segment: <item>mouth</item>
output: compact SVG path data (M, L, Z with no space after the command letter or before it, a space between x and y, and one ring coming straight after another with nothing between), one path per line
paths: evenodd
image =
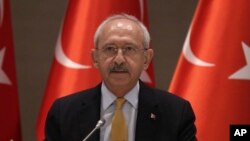
M126 70L110 70L110 73L128 73L128 71Z

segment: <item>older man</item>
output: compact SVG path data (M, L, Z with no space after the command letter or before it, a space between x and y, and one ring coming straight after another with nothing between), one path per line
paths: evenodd
M90 141L192 141L196 140L196 129L194 123L195 117L189 102L182 99L167 92L150 88L138 79L142 72L147 69L153 57L153 50L149 48L150 36L147 29L139 20L132 16L123 14L125 15L114 15L103 21L96 31L94 39L95 47L92 51L92 56L95 67L100 71L103 81L94 88L87 90L56 100L49 112L47 117L45 131L45 141L82 141L95 126L97 121L102 118L106 123L89 138Z

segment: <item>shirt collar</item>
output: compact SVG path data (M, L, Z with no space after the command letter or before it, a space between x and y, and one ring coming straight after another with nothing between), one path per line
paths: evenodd
M102 84L101 88L102 98L102 107L104 111L115 101L117 97L109 90L108 89L104 83L103 81ZM140 90L139 80L136 84L124 97L136 110L138 106L138 102L139 88Z

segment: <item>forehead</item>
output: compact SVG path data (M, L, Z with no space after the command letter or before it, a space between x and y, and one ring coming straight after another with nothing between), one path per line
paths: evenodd
M110 21L104 26L103 31L103 32L108 33L106 32L119 31L124 32L124 31L133 33L133 32L137 33L141 32L142 34L142 30L138 24L134 21L127 19L115 19Z

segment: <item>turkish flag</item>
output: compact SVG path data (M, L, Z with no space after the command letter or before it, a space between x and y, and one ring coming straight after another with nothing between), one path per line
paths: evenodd
M237 1L231 0L200 0L183 48L174 76L169 89L170 91L187 99L191 102L197 118L196 123L198 133L197 135L199 140L204 141L229 141L229 130L230 124L250 124L250 40L250 0L241 0Z
M93 65L91 57L91 49L94 48L93 39L95 31L98 25L105 19L109 16L116 14L127 13L135 16L148 26L148 20L146 0L125 0L127 1L109 0L102 1L98 0L69 0L68 7L58 40L55 52L55 56L53 64L49 78L45 95L42 104L37 125L37 136L39 141L42 141L44 137L44 125L48 110L55 99L64 96L92 87L101 82L101 78L97 69L93 68ZM153 87L154 83L153 69L152 63L147 72L143 72L141 79L149 84Z
M0 140L3 141L8 141L12 140L17 141L21 141L21 133L20 122L19 109L18 92L17 87L16 72L14 54L12 35L12 31L10 13L10 7L9 0L1 0L0 3Z

